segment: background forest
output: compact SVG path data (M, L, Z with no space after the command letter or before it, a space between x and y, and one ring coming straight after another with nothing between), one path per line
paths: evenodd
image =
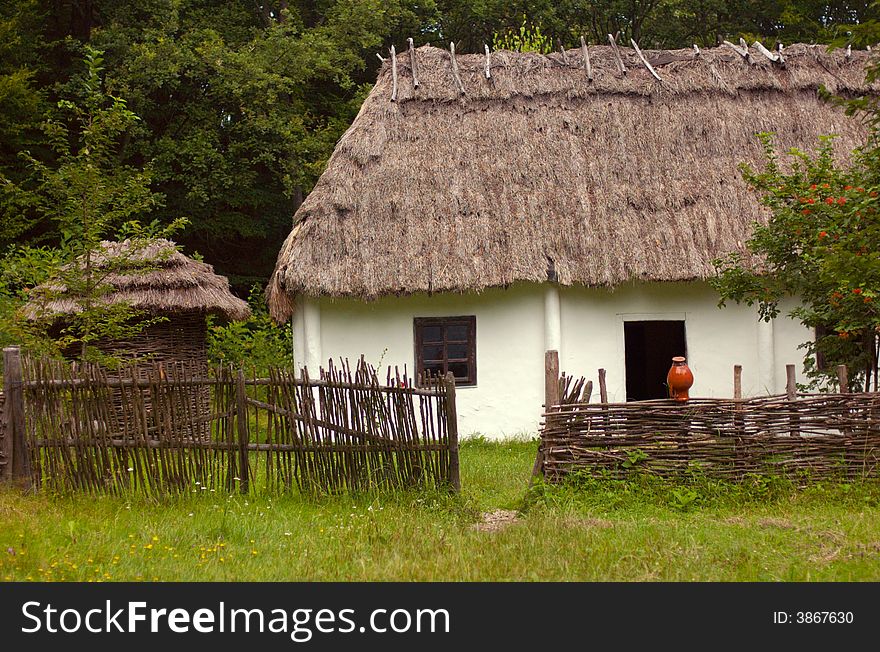
M122 136L113 153L120 168L144 171L152 193L148 212L135 217L164 226L186 216L189 225L174 237L190 252L197 251L245 297L254 283L265 283L296 208L315 183L335 143L353 119L376 74L377 51L404 47L409 36L418 44L455 41L459 52L481 51L484 43L499 44L522 27L539 30L544 44L576 46L582 34L593 44L618 31L649 48L708 46L741 36L766 42L866 42L876 30L877 7L868 2L792 0L771 3L748 0L535 0L512 2L497 0L309 0L276 2L205 0L0 0L0 177L8 180L0 190L0 252L13 245L56 246L63 237L56 222L18 190L34 182L34 163L55 168L57 154L45 122L58 120L59 101L87 101L82 75L89 52L103 52L103 94L122 101L136 118Z

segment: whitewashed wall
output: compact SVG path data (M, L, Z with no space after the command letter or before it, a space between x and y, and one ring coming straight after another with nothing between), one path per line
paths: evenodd
M743 364L743 394L756 395L784 391L786 362L799 364L803 354L796 347L810 336L797 322L781 317L771 324L758 322L755 310L735 304L718 310L716 293L704 283L639 283L611 290L519 284L509 289L491 289L480 294L391 297L371 302L303 299L293 320L296 363L307 365L313 375L330 358L346 357L353 361L362 354L373 364L406 366L411 373L414 368L413 317L476 315L477 324L477 386L458 389L459 429L462 434L481 433L491 438L536 433L543 399L544 350L558 343L562 370L574 375L584 375L595 381L597 368L606 368L610 400L625 401L624 321L631 319L683 319L685 323L689 364L696 378L691 396L732 396L732 365Z

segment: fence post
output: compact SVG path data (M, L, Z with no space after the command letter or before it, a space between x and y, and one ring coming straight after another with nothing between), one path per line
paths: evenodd
M445 378L445 382L447 393L447 428L450 457L448 471L448 482L454 493L460 492L461 487L460 478L459 449L459 440L457 422L456 391L454 373L448 372Z
M742 385L741 381L742 375L742 366L738 364L734 366L734 399L735 403L734 410L734 431L736 435L741 436L744 430L743 407L739 402L742 398Z
M244 494L248 493L249 487L249 469L248 456L249 428L247 410L247 402L244 371L240 368L238 371L236 382L236 417L238 442L240 492Z
M548 413L552 405L557 405L560 399L559 376L559 358L558 351L554 350L547 350L545 353L545 372L544 387L545 391L544 404L544 413ZM529 485L531 485L537 477L543 476L544 466L544 459L543 440L539 438L538 449Z
M741 382L742 374L742 365L734 365L734 399L742 399L742 386Z
M787 380L786 385L786 397L789 402L795 402L797 398L796 373L794 364L786 364L786 371ZM790 417L790 436L799 436L799 415L792 413Z
M4 451L9 469L6 473L7 477L25 487L31 482L31 467L27 447L25 432L23 382L20 350L20 346L10 346L3 349L4 359L4 378L5 408L7 415L7 425L4 440Z
M848 376L848 371L846 365L838 365L836 369L839 383L839 393L844 394L849 393Z

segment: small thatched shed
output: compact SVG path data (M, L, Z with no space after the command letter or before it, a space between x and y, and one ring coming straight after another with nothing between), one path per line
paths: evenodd
M745 393L775 392L784 379L784 364L801 358L796 346L809 335L787 318L762 326L747 307L717 310L717 298L706 283L714 258L743 248L755 221L768 216L739 173L740 163L763 164L758 132L775 132L779 149L815 149L820 135L836 134L836 151L843 158L865 139L864 125L819 97L819 87L848 96L877 92L880 86L865 82L867 53L796 44L785 48L778 62L754 46L744 54L726 46L707 50L643 51L656 77L634 49L598 46L547 55L504 52L452 56L447 50L425 46L384 61L376 85L335 150L322 177L297 212L268 289L270 309L278 321L293 317L298 361L312 367L332 356L361 354L419 371L453 371L464 388L459 402L464 431L499 432L534 431L541 405L544 349L560 349L563 369L583 374L607 368L610 399L639 398L661 390L669 355L687 354L696 376L694 396L729 395L733 363L743 364Z
M108 303L123 303L151 317L165 318L148 326L129 341L116 340L98 344L103 351L125 358L145 358L158 362L191 362L202 368L207 366L206 329L206 316L213 314L231 320L246 319L250 313L247 303L232 294L227 279L214 273L212 266L185 256L169 240L159 239L135 246L130 242L103 242L100 250L93 255L92 263L100 274L101 280L109 289L99 300ZM33 292L34 299L26 307L26 315L32 319L48 319L61 326L66 316L79 311L81 304L62 286L41 286Z

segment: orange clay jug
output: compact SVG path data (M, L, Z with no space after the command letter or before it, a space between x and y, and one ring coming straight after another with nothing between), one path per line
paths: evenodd
M670 398L679 402L686 402L689 398L688 391L693 384L694 380L693 374L687 365L685 357L678 356L672 358L672 365L667 375L667 382Z

